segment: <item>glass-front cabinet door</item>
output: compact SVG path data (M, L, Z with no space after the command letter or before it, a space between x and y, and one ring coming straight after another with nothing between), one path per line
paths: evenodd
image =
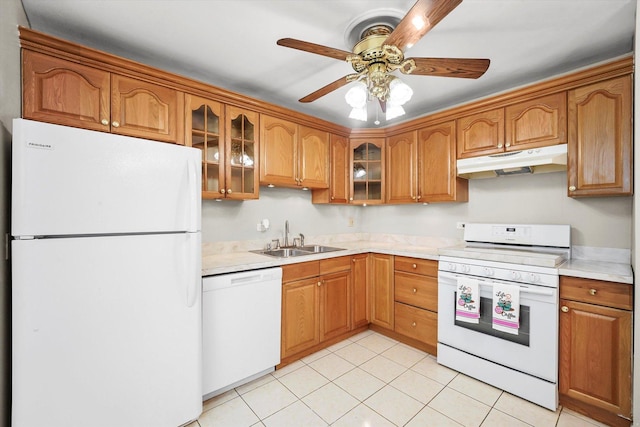
M225 176L226 184L226 197L236 199L257 199L259 192L259 176L257 171L259 148L258 139L259 129L258 124L259 114L230 106L225 106L227 139L226 145L227 153L227 168Z
M258 197L258 177L255 172L258 159L258 143L256 137L257 133L258 113L248 112L197 96L187 94L185 98L186 106L185 122L186 136L186 145L202 150L202 198L207 199L254 199Z
M224 180L224 158L225 158L222 114L223 106L219 103L192 95L187 94L185 98L186 104L185 126L186 132L186 144L202 150L202 198L211 199L223 198L225 185Z
M358 138L356 139L351 139L350 164L351 162L350 183L350 203L355 204L383 204L384 196L384 139L380 138L364 139Z

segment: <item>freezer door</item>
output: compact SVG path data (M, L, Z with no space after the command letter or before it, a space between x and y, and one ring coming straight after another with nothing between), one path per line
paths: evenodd
M13 241L12 323L12 427L62 427L89 425L93 427L132 426L176 427L197 418L202 410L202 379L200 233L182 233L157 235L52 239Z
M13 125L12 160L12 236L85 235L200 230L201 188L201 151L193 148L15 118Z

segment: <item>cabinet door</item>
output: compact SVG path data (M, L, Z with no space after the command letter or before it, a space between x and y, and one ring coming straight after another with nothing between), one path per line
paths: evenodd
M631 413L632 314L628 311L565 300L561 300L559 348L559 390L560 394L622 416L629 418Z
M350 142L350 203L357 204L382 204L385 199L384 189L385 175L385 156L384 145L385 143L383 138L375 138L373 139L352 139Z
M318 277L283 284L282 293L282 336L281 340L282 346L282 358L284 358L304 350L318 344L320 340L319 333L319 322L318 313L319 309L318 300Z
M320 341L324 341L347 332L351 329L350 278L350 270L328 275L320 276Z
M369 305L368 281L367 254L359 254L352 257L351 277L352 293L352 329L367 325L369 322Z
M420 341L430 346L435 351L437 347L437 313L396 302L395 305L395 332Z
M303 126L299 126L299 131L298 172L297 176L298 184L304 187L311 188L329 188L329 170L330 148L329 134L325 132Z
M225 185L224 178L225 172L224 161L225 157L222 112L223 106L219 103L187 93L185 97L185 127L186 131L185 140L185 145L200 149L202 153L202 197L208 199L224 198L225 193Z
M504 152L504 109L500 108L475 114L458 119L456 124L457 132L458 158L465 158Z
M184 135L183 128L184 94L174 89L115 74L111 74L111 131L118 134L182 144Z
M291 122L268 116L262 114L260 122L261 133L260 138L262 150L260 160L260 184L265 185L275 184L273 185L297 186L297 161L298 155L297 151L298 131L298 126Z
M468 180L457 177L456 160L456 143L455 122L451 121L427 127L419 130L417 143L418 161L418 201L423 202L440 202L451 201L464 202L468 201Z
M348 166L349 158L349 142L347 138L332 134L330 137L330 159L329 164L330 170L329 189L314 189L312 193L312 203L327 203L344 204L348 203L348 190L349 180L348 182L349 170Z
M568 152L568 196L632 195L632 175L631 76L624 76L575 89L569 92L569 129Z
M505 117L506 125L505 146L507 151L527 149L565 143L567 142L567 100L566 91L507 106L505 110Z
M414 203L418 201L417 178L418 154L416 136L416 132L407 132L405 133L388 138L386 144L386 199L387 203Z
M392 330L394 329L394 303L393 256L389 255L375 254L370 254L370 283L371 301L370 305L371 309L370 320L373 324Z
M225 168L226 198L239 200L254 199L259 198L259 179L257 168L260 156L260 145L258 139L258 129L259 113L253 112L230 106L225 106L225 113L226 126L225 131Z
M27 119L42 121L100 131L110 131L110 73L27 50L23 50L22 56L23 66L23 107L22 116Z

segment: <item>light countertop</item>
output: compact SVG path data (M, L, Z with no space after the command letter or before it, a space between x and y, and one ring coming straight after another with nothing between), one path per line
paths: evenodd
M434 239L429 239L406 241L397 238L374 241L366 239L338 242L322 242L326 245L342 248L345 250L285 258L276 258L251 252L243 248L226 248L222 250L209 245L203 245L202 276L208 276L250 270L266 268L297 263L372 252L400 256L404 256L422 259L438 260L440 255L447 253L453 242ZM582 259L572 259L558 266L559 275L616 282L627 284L633 284L633 272L630 264L605 261L597 261Z

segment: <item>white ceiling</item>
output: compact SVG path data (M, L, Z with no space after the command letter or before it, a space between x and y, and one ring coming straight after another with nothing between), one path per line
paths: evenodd
M344 100L349 84L309 104L298 103L299 99L354 70L345 62L275 45L279 38L290 37L343 50L352 51L345 37L348 26L362 17L370 17L378 10L403 16L416 0L21 0L33 29L89 46L349 127L374 127L376 102L369 105L369 121L365 123L348 119L349 109ZM381 126L422 116L454 105L540 80L632 52L637 0L465 0L407 52L406 57L427 57L490 58L491 64L486 74L477 80L422 76L399 76L414 89L414 97L405 105L406 115L387 124L381 115Z

